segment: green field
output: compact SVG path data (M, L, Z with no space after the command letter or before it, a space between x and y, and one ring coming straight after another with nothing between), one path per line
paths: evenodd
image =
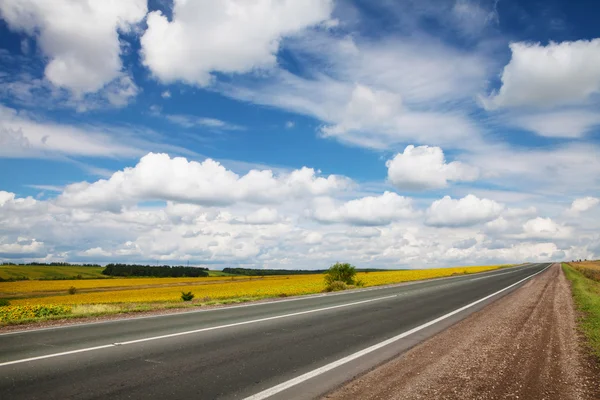
M210 277L222 277L235 276L239 276L234 274L226 273L221 271L213 270L209 270L208 272Z
M46 279L78 279L107 278L100 272L105 268L99 267L67 266L45 266L23 265L0 265L0 278L6 280L18 280L29 279L33 280Z
M0 279L9 280L32 280L73 279L86 279L111 278L101 274L103 267L66 266L14 265L0 265ZM227 277L235 275L219 271L209 270L209 277Z
M588 278L576 268L564 262L562 266L568 280L571 282L573 295L577 308L581 313L581 317L579 321L579 327L586 337L590 352L596 356L600 361L600 282Z

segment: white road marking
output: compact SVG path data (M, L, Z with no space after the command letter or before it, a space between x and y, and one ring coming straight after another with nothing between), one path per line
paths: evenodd
M105 345L92 347L57 353L23 359L16 360L0 363L0 367L28 362L69 355L114 347L134 344L139 343L186 335L227 328L232 327L251 324L301 315L314 313L362 304L398 297L398 294L359 301L304 311L262 318L253 320L234 323L199 329L152 337L145 338L122 342L113 343Z
M245 400L260 400L265 399L292 387L324 373L377 350L424 329L446 319L478 304L507 290L547 270L552 265L551 263L548 267L500 290L496 292L478 300L410 330L350 355L314 370L255 394L244 399Z

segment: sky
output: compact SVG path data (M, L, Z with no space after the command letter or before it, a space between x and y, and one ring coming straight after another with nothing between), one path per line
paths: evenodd
M293 269L322 269L339 260L364 268L415 268L600 258L600 33L597 22L600 5L592 1L526 0L148 0L0 0L0 262L51 262L191 264L218 269L232 266Z

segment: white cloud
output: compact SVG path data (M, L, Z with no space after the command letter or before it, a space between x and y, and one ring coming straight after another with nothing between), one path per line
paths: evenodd
M37 45L49 59L45 72L46 78L56 86L69 89L77 96L87 93L98 91L111 81L122 79L121 47L118 31L126 32L143 19L147 11L146 0L111 1L110 2L57 0L51 2L43 0L5 0L0 3L0 13L11 29L25 32L38 38Z
M517 126L535 133L541 136L550 137L579 138L590 132L593 127L600 125L600 113L580 110L571 110L569 111L556 111L547 113L527 115L511 118L511 123Z
M399 189L418 190L443 188L447 186L449 181L472 181L478 178L478 173L477 169L457 161L446 163L442 149L438 147L418 146L409 145L405 149L403 153L399 153L392 159L387 161L386 165L388 169L388 180Z
M398 219L415 217L418 213L412 207L412 200L392 192L386 192L380 196L369 196L349 201L337 206L335 201L330 198L324 198L316 199L313 205L313 210L309 213L311 217L320 222L327 223L344 223L354 225L377 226L386 225Z
M281 69L251 81L237 80L230 83L216 82L216 88L231 97L276 107L317 118L323 122L320 132L324 136L357 146L380 149L412 142L424 143L450 148L471 148L481 144L480 129L470 118L465 105L473 103L473 97L484 89L490 62L484 57L458 50L435 41L422 38L384 38L376 42L355 36L332 35L321 31L313 31L286 41L286 50L291 51L307 71L302 77Z
M569 193L573 196L585 195L591 192L600 191L600 182L596 177L600 175L600 160L599 156L600 148L592 143L581 144L577 143L551 148L534 148L518 149L505 145L490 146L486 151L463 154L462 158L471 165L476 166L480 169L483 178L489 184L494 184L532 195L554 195L558 193Z
M39 242L34 239L30 240L25 240L21 239L14 243L0 243L0 258L9 258L37 257L41 256L44 252L46 250L43 242Z
M536 215L538 212L536 208L537 207L531 206L527 208L512 208L505 210L502 214L502 216L509 218L515 218L531 216Z
M484 105L488 108L514 107L525 106L543 107L586 102L591 96L600 93L600 38L589 41L585 40L558 43L550 42L547 46L543 46L539 43L529 43L519 42L511 44L512 57L508 65L504 69L501 77L502 85L499 91L491 94L487 99L483 99Z
M134 98L139 93L140 89L135 84L130 76L124 75L112 81L104 87L102 93L111 105L118 107L122 107L127 105L133 97Z
M213 72L234 73L244 73L274 66L281 39L286 36L296 34L311 26L327 21L332 10L332 0L308 0L300 2L292 0L224 0L216 2L209 0L190 1L176 0L173 9L173 17L170 21L159 10L149 13L147 19L148 28L141 39L143 63L163 82L181 81L202 86L210 85Z
M558 224L549 218L545 218L537 217L526 222L523 226L524 237L534 239L557 239L568 238L572 233L571 228Z
M356 85L353 89L346 105L330 117L336 120L335 124L322 127L321 132L324 137L331 137L349 143L365 147L378 148L385 148L392 144L410 140L415 140L439 143L447 143L454 140L458 141L477 134L477 129L461 116L450 113L416 111L403 107L400 95L384 90L379 90L363 85Z
M58 199L61 204L73 206L89 207L119 211L123 205L130 205L145 200L169 200L207 205L226 205L241 201L257 203L276 203L286 199L300 198L306 196L317 196L345 189L350 184L348 179L336 176L319 177L314 170L306 167L285 175L275 176L271 170L252 170L241 177L210 158L200 163L179 157L171 158L166 154L149 153L134 167L115 172L109 180L100 180L91 184L86 182L69 185Z
M137 158L157 148L177 154L195 154L187 149L166 143L164 136L154 131L127 125L119 126L85 124L75 125L47 122L39 116L25 111L18 112L14 109L0 105L0 158L52 158L72 163L94 175L105 176L108 171L71 158L73 156L111 158Z
M249 214L244 218L244 222L250 224L260 225L267 224L273 224L279 222L281 218L280 217L276 209L271 208L263 207Z
M480 199L473 195L469 195L460 199L453 199L447 196L432 203L427 212L426 223L433 226L447 226L452 227L469 226L490 221L498 217L502 213L504 206L492 200L486 199Z
M110 257L112 254L109 252L104 250L100 247L94 247L96 248L91 248L83 251L78 254L85 257L102 257L100 258L106 257Z
M40 200L20 198L12 193L0 192L0 224L3 228L0 242L8 250L21 252L0 254L0 259L77 261L96 262L144 262L150 258L167 263L191 262L216 266L231 265L278 268L324 268L338 260L348 260L362 267L435 267L457 265L556 260L568 258L592 258L599 255L597 228L589 218L569 218L570 223L590 222L591 233L572 237L546 229L530 228L527 236L519 217L500 217L493 221L505 220L509 226L507 230L494 231L485 226L436 227L426 225L421 211L418 207L413 214L399 213L390 217L386 214L398 208L384 208L376 200L370 208L360 198L348 208L335 196L332 210L338 213L340 223L318 223L302 214L312 199L287 199L280 203L264 206L242 203L210 207L166 201L127 207L117 213L71 205L63 207L58 199ZM26 254L14 245L30 246L34 237L36 242L45 245L37 254ZM376 227L360 225L374 221L382 223ZM557 221L560 231L565 226Z
M111 136L96 130L84 130L73 126L50 123L41 123L23 116L12 109L0 106L0 157L8 157L12 158L60 155L75 155L105 157L124 156L132 156L140 154L140 150L133 146L129 146L121 140L117 140Z
M162 92L161 95L162 98L166 98L167 99L171 97L171 95L170 91L166 90Z
M287 121L285 124L286 129L291 129L295 127L295 122L291 121Z
M587 211L599 205L600 203L600 198L588 196L589 197L579 198L573 201L571 207L567 211L568 214L577 216L580 213Z
M234 124L223 121L215 118L199 117L189 115L175 114L165 114L164 116L170 121L183 127L188 128L196 127L200 126L210 128L217 130L244 130L245 128L239 125Z

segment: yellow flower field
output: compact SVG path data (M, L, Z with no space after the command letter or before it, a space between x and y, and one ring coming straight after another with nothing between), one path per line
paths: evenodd
M234 276L236 277L202 277L196 278L192 277L170 278L121 278L99 279L71 280L32 280L8 282L0 282L0 296L20 293L67 291L72 285L78 289L111 288L145 286L161 286L181 284L203 284L226 281L246 280L250 277Z
M180 301L181 291L192 291L198 299L209 298L213 300L220 300L238 298L257 298L274 297L282 295L290 296L322 292L325 288L323 274L307 275L274 276L262 278L255 277L251 280L228 280L205 285L181 285L181 281L190 278L158 278L138 279L140 281L163 282L170 279L178 279L171 284L179 283L179 286L172 286L118 290L111 290L70 295L69 294L40 297L34 297L11 300L12 305L32 305L55 304L74 305L85 304L128 303L172 302ZM457 274L473 273L496 269L502 266L484 266L482 267L460 267L452 268L361 273L357 273L357 279L362 280L366 286L373 286L425 279L449 276ZM66 288L85 281L59 281L66 286L60 286ZM14 285L22 282L10 282L9 285ZM125 279L125 281L134 282L138 280ZM14 290L11 288L2 290Z

